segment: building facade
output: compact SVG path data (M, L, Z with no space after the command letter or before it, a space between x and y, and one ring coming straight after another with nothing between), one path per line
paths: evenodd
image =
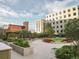
M61 33L63 34L64 33L65 25L69 20L74 19L78 19L79 17L79 6L72 6L74 7L70 7L65 9L58 12L52 13L47 15L45 19L45 20L50 22L51 23L53 28L55 32L56 35L57 33L57 35Z
M25 30L28 31L28 22L24 22L23 25L13 25L15 24L4 25L3 27L6 31L7 32L16 32L21 30Z
M7 28L6 32L16 32L22 30L26 29L24 28L26 27L17 25L10 24L8 26L8 30Z
M29 29L29 22L23 22L23 26L26 28L24 29L28 31Z
M44 21L45 23L44 19L39 19L41 20L37 20L36 23L35 32L39 33L44 32Z

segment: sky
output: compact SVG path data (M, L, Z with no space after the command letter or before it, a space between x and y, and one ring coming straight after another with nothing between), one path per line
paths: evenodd
M35 26L35 21L45 17L47 14L52 13L65 8L70 6L79 5L79 0L0 0L0 26L4 25L5 24L12 24L23 25L21 24L25 21L29 21L30 22L29 26L30 24L29 28L30 30L34 30Z

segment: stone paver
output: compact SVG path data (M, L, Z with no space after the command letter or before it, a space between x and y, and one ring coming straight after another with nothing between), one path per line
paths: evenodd
M17 53L13 51L12 52L12 59L57 59L55 57L55 53L53 49L51 48L59 48L63 46L64 45L70 45L70 44L56 43L50 44L52 43L45 43L40 40L37 40L33 42L32 41L31 45L33 48L33 52L34 50L33 55L25 56L25 57L20 55Z

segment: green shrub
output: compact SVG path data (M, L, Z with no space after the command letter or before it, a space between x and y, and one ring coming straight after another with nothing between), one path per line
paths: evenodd
M37 37L40 38L48 37L48 34L46 33L39 33L38 32Z
M17 39L14 43L15 44L22 47L29 47L29 42L26 40L21 39Z
M14 37L7 37L9 38L5 37L4 36L3 40L9 42L13 42L17 39Z
M56 57L60 59L73 59L71 58L77 56L76 50L76 46L63 46L63 47L56 50Z
M55 41L55 42L59 42L63 41L63 37L56 37L51 39Z

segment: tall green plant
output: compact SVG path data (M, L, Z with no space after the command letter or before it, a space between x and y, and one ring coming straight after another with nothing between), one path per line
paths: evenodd
M48 34L50 36L52 36L54 33L53 27L52 27L51 23L45 23L44 32Z
M66 37L70 38L75 41L75 43L73 42L77 47L76 53L77 52L79 52L79 19L73 19L69 20L65 27L65 33Z

